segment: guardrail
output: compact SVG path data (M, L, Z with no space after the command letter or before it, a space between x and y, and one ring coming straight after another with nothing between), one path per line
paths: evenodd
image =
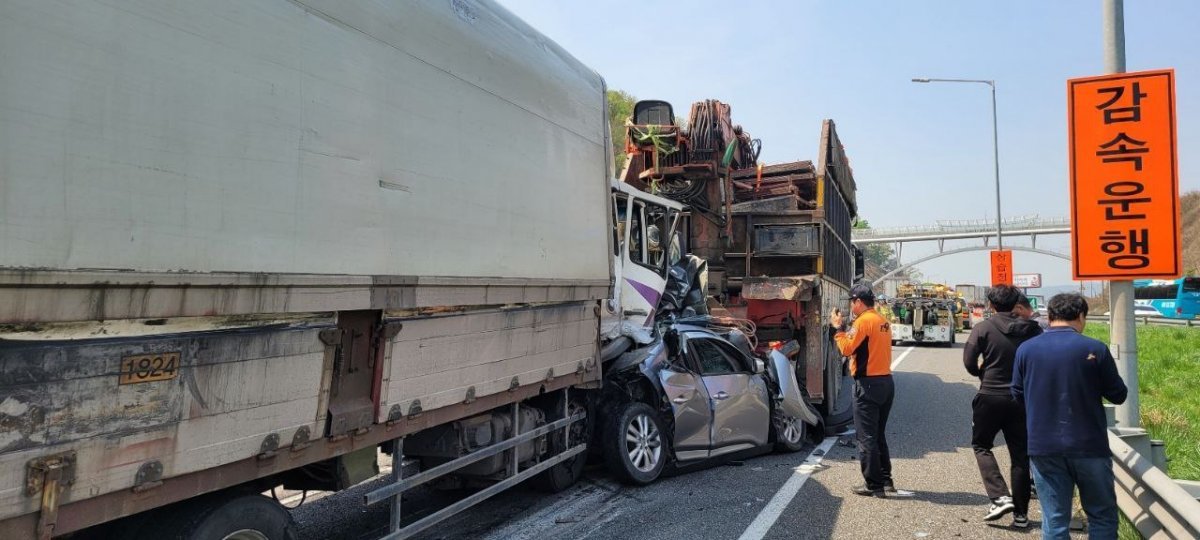
M1200 327L1200 320L1194 319L1176 319L1164 317L1144 316L1136 316L1135 319L1138 324L1165 326L1175 326ZM1087 321L1107 324L1110 320L1108 316L1094 315L1088 315Z
M1132 522L1145 539L1200 539L1200 503L1181 486L1152 464L1150 459L1137 451L1118 436L1110 431L1108 437L1114 465L1114 474L1118 506L1123 514Z

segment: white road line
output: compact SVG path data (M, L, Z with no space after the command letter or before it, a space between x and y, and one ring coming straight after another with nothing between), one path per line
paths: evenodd
M910 346L909 348L902 352L898 358L892 362L891 367L892 370L895 370L900 364L915 348L915 346Z
M813 450L803 463L794 469L794 473L777 492L739 538L739 540L761 540L769 531L789 504L819 465L838 437L828 437Z

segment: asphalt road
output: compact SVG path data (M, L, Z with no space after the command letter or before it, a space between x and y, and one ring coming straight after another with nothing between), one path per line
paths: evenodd
M600 468L589 469L584 480L564 493L549 496L525 487L514 488L421 534L418 538L485 540L559 538L603 540L612 539L665 538L761 539L1040 538L1038 502L1033 500L1028 531L1011 530L1009 516L993 523L982 522L986 499L970 445L970 403L977 385L961 366L961 345L952 349L896 347L894 353L897 393L888 433L898 488L915 492L911 498L872 499L851 494L850 488L861 481L856 453L848 438L827 439L820 449L807 448L796 454L767 455L664 478L649 487L635 488L619 485ZM364 508L360 497L379 482L315 500L293 511L303 540L378 538L385 530L388 518L386 507ZM464 495L460 492L421 490L404 497L405 522L417 519ZM1007 472L1007 455L1002 447L996 450Z

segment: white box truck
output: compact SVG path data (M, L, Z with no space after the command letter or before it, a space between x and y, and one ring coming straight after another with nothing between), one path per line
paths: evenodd
M130 537L221 538L240 527L272 539L287 537L285 510L257 493L279 484L297 489L339 490L377 474L376 453L408 438L403 453L430 468L449 463L465 474L501 480L492 492L534 476L555 490L579 476L587 432L587 390L598 386L607 342L644 341L652 304L613 285L621 250L613 236L645 224L614 221L613 191L676 215L680 205L613 184L604 80L543 36L490 0L355 2L336 0L75 1L16 0L0 4L0 424L0 539L49 538L129 517L113 533ZM641 285L661 292L667 273L639 267ZM464 464L454 459L484 447L490 452Z

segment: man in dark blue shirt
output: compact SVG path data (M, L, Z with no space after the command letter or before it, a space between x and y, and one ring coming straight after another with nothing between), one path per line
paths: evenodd
M1088 308L1086 301L1078 294L1057 294L1048 303L1050 326L1042 335L1024 342L1017 350L1012 382L1012 395L1025 405L1028 433L1028 448L1043 514L1042 528L1045 539L1068 539L1073 489L1078 488L1082 505L1088 519L1089 539L1116 539L1118 516L1106 420L1102 398L1117 404L1125 402L1128 391L1120 377L1109 349L1102 342L1082 335Z

